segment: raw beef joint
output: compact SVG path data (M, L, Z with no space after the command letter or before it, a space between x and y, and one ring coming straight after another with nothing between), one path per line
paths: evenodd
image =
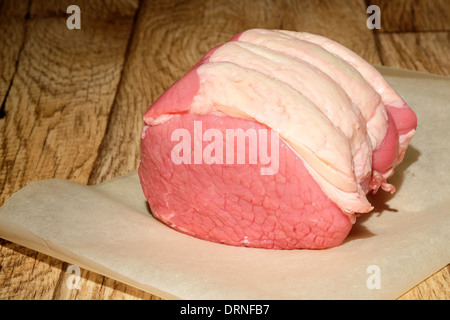
M322 249L340 245L348 234L358 215L374 209L366 196L381 189L393 193L396 188L387 181L403 158L416 129L417 119L415 114L376 69L352 51L325 37L292 31L253 29L238 34L227 42L210 50L186 75L172 85L145 113L139 176L145 196L155 217L175 230L206 240L230 245L274 249Z

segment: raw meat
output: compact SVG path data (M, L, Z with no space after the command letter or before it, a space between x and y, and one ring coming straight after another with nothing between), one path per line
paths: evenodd
M358 214L373 210L365 195L380 188L394 193L395 188L386 181L400 162L415 131L417 120L414 113L373 67L351 51L328 39L310 34L276 30L253 29L238 34L228 42L211 50L183 77L171 86L145 113L139 174L144 193L155 217L176 230L202 239L231 245L283 249L321 249L339 245L348 234Z

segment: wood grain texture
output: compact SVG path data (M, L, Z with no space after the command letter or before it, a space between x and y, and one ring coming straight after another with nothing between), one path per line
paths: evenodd
M103 136L109 114L121 74L124 57L134 16L118 20L106 20L83 17L83 29L79 31L67 30L65 18L60 15L40 18L37 12L29 12L30 17L24 29L25 41L5 104L6 117L0 122L0 139L2 146L0 153L0 185L2 189L0 204L4 202L5 198L31 181L56 177L68 179L83 183L87 181L95 159L96 152ZM32 8L38 7L37 2L33 2Z
M120 1L115 2L115 10L111 11L98 6L92 7L96 2L78 3L87 9L82 21L82 31L68 30L66 26L66 6L52 6L46 1L33 1L24 8L20 6L14 12L12 2L2 2L2 12L13 24L14 30L1 23L15 37L10 40L14 45L2 48L2 74L8 83L9 90L4 95L4 109L6 116L0 120L0 139L2 146L0 153L0 204L4 202L9 196L29 182L42 179L58 177L83 183L87 182L95 159L97 150L105 131L108 117L117 89L138 2L126 1L120 7ZM14 244L2 241L0 261L2 268L0 274L1 291L0 298L45 299L55 298L55 289L62 274L62 262L38 253L33 253ZM28 290L23 290L25 282ZM117 17L117 12L123 13ZM13 65L13 72L9 71Z
M337 1L323 0L315 0L313 1L289 1L290 5L283 6L283 20L282 27L289 30L294 30L321 34L338 42L357 53L369 62L373 64L380 64L373 33L366 26L367 15L364 1L346 1L345 5L341 2Z
M432 275L424 281L401 296L398 300L450 300L450 265L448 265Z
M24 247L0 239L0 263L1 267L0 274L0 299L46 299L44 300L52 299L54 290L56 289L61 269L63 262L46 255Z
M170 85L184 74L209 49L225 41L238 32L251 28L268 28L304 31L321 34L339 41L372 63L449 75L448 27L448 0L419 1L400 0L381 3L383 30L371 31L366 26L368 0L350 0L344 4L337 0L298 1L294 0L141 0L115 0L89 1L59 0L20 2L4 0L0 2L0 40L9 45L0 47L0 96L7 116L0 120L0 205L16 191L29 182L46 178L59 177L87 184L95 184L137 169L139 163L140 139L143 113ZM89 271L81 269L80 290L70 289L66 286L68 264L0 238L0 299L158 299L158 297ZM403 295L399 299L448 299L450 282L450 267L447 266ZM65 27L66 9L69 4L78 4L82 11L82 30L70 31Z
M92 20L103 20L103 23L124 23L125 31L129 29L132 20L139 5L139 0L103 0L99 1L85 0L54 0L40 1L32 0L30 14L31 18L35 17L53 17L58 16L67 19L68 15L66 12L67 8L71 5L78 5L82 11L82 29L89 29L93 30ZM128 38L124 38L125 42Z
M445 32L422 33L424 32L390 33L379 33L376 35L378 39L380 48L380 58L383 62L383 65L398 68L432 73L450 76L450 32L444 31Z
M367 5L373 4L379 6L381 13L381 27L380 32L412 32L435 31L450 31L450 1L446 0L367 0Z
M2 67L0 71L0 119L5 116L5 99L11 89L12 80L17 69L17 63L24 44L26 18L29 8L29 3L25 1L20 1L20 2L9 0L0 2L0 43L2 44L0 47L0 64Z
M10 299L19 300L51 300L51 299L62 300L154 300L159 298L150 294L93 272L81 269L79 288L70 288L68 284L72 275L68 270L69 264L35 251L13 243L0 239L0 300Z

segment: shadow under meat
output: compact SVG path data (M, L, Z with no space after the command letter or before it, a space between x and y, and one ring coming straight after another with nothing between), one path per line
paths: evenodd
M394 194L380 190L376 194L370 193L366 196L371 204L372 204L374 208L371 212L360 214L357 218L349 234L343 243L345 243L356 239L369 238L376 235L367 229L364 225L369 219L378 217L387 212L394 213L399 211L395 208L391 208L387 202L395 196L395 192ZM395 169L394 175L389 179L389 183L396 187L396 193L400 190L404 180L405 174L410 165L417 161L421 154L419 150L410 145L406 152L403 160Z

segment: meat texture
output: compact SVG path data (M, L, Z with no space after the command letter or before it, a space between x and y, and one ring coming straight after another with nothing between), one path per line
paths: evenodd
M358 214L370 212L373 208L366 196L370 192L377 192L380 187L386 191L395 192L395 187L387 182L402 159L418 124L416 115L391 87L376 69L352 51L325 37L292 31L253 29L238 34L227 42L210 50L187 74L171 86L145 113L139 174L143 190L155 217L176 230L203 239L230 245L282 249L322 249L339 245L346 238Z

